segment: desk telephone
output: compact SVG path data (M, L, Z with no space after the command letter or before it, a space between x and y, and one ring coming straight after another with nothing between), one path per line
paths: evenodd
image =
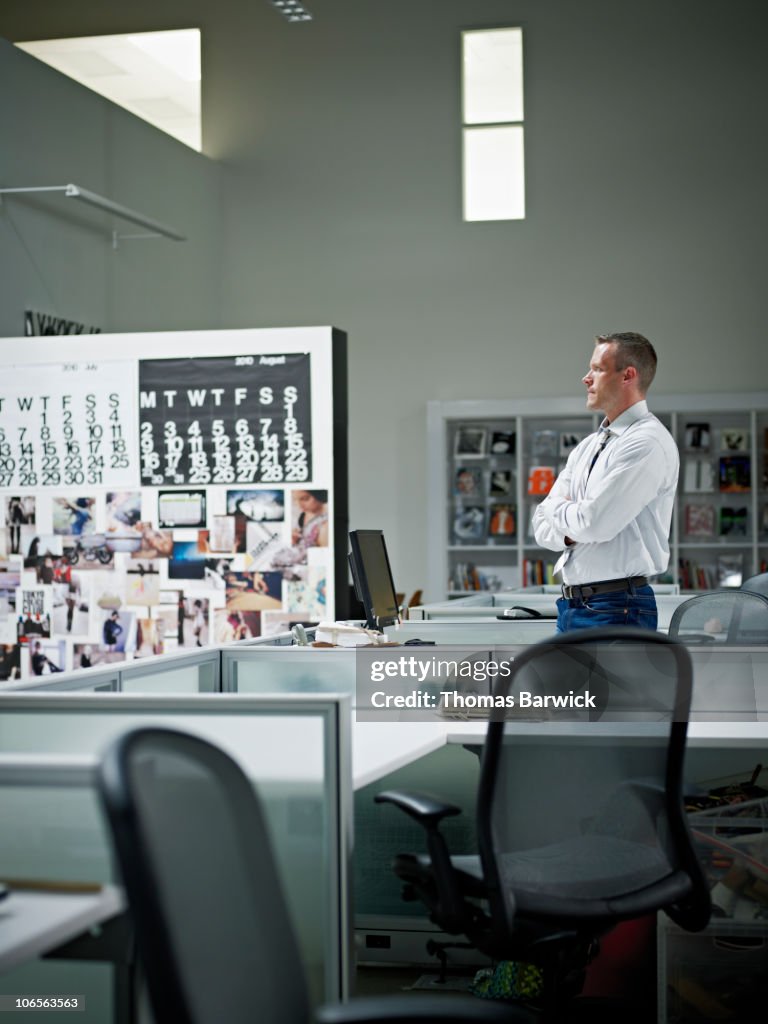
M514 606L504 609L496 618L500 620L515 619L539 619L547 617L539 610L523 606Z

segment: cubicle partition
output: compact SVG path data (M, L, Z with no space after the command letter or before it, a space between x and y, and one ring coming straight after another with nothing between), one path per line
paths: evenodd
M105 830L95 799L90 771L105 745L124 730L137 725L164 725L197 734L219 745L236 759L253 781L264 803L289 905L316 1001L343 998L349 988L351 913L348 897L352 836L352 792L350 703L347 697L332 695L271 697L215 694L172 695L16 693L0 697L0 875L102 882L115 880ZM15 992L13 972L2 978L1 992ZM109 1017L93 1017L100 1024Z
M528 609L546 616L556 616L556 600L560 595L560 587L548 585L507 591L484 591L472 593L454 600L419 606L409 609L409 620L463 620L474 621L486 619L494 620L508 610L520 616L526 614L519 609ZM659 631L666 631L675 608L692 594L681 594L678 586L671 584L655 584L654 588L659 616ZM512 621L526 621L521 618Z
M0 683L0 694L23 691L46 692L66 692L71 691L143 693L213 693L221 690L220 675L221 654L219 647L206 647L190 653L157 656L128 662L117 662L107 666L39 676L23 680Z

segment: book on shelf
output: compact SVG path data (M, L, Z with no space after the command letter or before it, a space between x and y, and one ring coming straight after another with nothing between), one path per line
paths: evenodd
M512 471L508 470L492 470L490 474L489 491L489 495L511 495L514 489L514 485Z
M453 526L454 538L459 541L479 541L485 539L485 510L482 506L465 505L455 507Z
M715 533L716 511L713 505L706 503L690 503L685 506L685 514L684 527L686 535L690 537L713 537Z
M554 563L546 563L541 559L523 559L522 580L523 586L534 586L546 584L552 584L556 582L554 578Z
M532 446L531 451L534 456L557 456L559 452L559 432L552 429L541 429L534 431L532 438Z
M683 480L683 489L685 493L706 493L714 491L714 471L712 461L706 458L689 457L685 460Z
M722 536L735 536L746 537L747 533L747 519L748 511L746 506L738 507L724 506L720 509L719 522L719 534Z
M738 492L748 492L751 488L751 461L749 455L731 455L719 457L719 488L721 492L731 493Z
M742 428L737 428L722 428L720 436L720 445L722 451L744 452L748 451L750 438L748 429Z
M514 431L510 431L494 430L491 435L490 450L490 455L514 455L516 450L516 435Z
M513 537L516 533L516 512L514 504L503 503L491 504L488 532L489 537Z
M714 571L712 566L700 564L688 558L680 558L678 564L678 581L682 590L701 590L712 589L717 585Z
M455 563L449 583L449 589L457 591L471 591L488 589L487 582L484 574L472 563L462 563Z
M482 456L486 454L486 448L488 432L486 427L466 426L459 426L456 431L454 443L454 454L465 456Z
M743 581L743 555L739 554L718 555L716 564L717 580L717 587L740 587Z
M555 481L555 470L552 466L532 465L529 470L527 485L527 494L534 496L546 496L549 492Z
M461 466L456 469L454 480L454 494L463 497L479 497L483 495L482 480L482 470L478 467L473 467Z
M684 441L685 449L689 451L708 451L710 447L710 424L707 422L692 422L685 425Z
M451 569L448 589L454 591L465 591L484 590L497 591L505 589L511 589L519 584L516 565L506 564L484 564L480 567L473 563L467 562L456 562Z

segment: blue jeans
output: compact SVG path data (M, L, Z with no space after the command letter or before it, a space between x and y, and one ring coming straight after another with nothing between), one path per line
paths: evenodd
M655 597L651 585L635 588L633 593L626 591L618 591L599 594L583 600L579 598L567 599L561 597L557 602L558 613L557 632L563 633L578 629L607 626L632 626L653 630L657 629L658 617Z

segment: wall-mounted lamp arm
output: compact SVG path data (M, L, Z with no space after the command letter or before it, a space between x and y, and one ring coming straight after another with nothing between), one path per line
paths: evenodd
M109 212L123 219L147 228L154 233L178 241L186 241L186 237L173 228L155 220L141 213L132 210L109 199L71 183L63 186L48 186L13 188L0 188L0 195L54 192L62 193L65 197L77 199L96 208Z

